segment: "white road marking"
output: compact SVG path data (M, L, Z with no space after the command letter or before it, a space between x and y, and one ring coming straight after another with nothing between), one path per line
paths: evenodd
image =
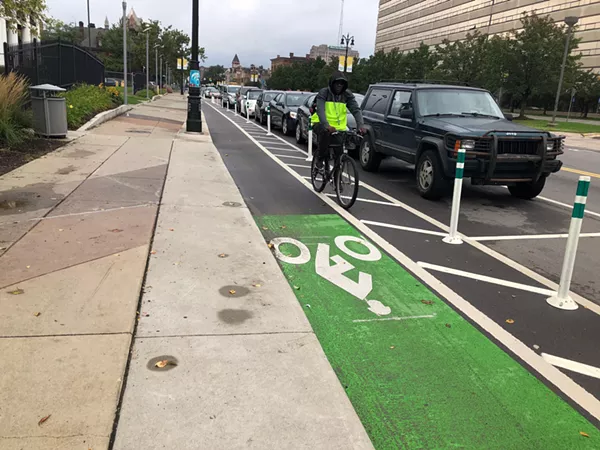
M280 147L276 147L271 145L269 145L266 147L270 150L275 151L281 151L294 153L298 153L298 151L294 149ZM301 158L304 160L306 160L305 156Z
M292 167L302 168L311 169L311 166L302 165L294 164L287 164L287 166Z
M376 321L397 321L417 319L435 318L437 314L433 314L429 315L408 316L400 317L379 318L375 319L363 319L353 320L353 323L378 322Z
M542 196L538 196L537 198L545 201L551 203L561 206L565 207L571 210L573 209L573 205L571 203L571 205L558 201L548 198ZM598 217L600 218L600 213L594 212L586 209L585 211L585 215L589 215L593 216Z
M556 295L556 291L553 291L510 281L465 271L419 261L417 264L422 268L458 276L503 286L548 296Z
M274 154L276 156L281 158L285 158L296 159L305 161L307 159L304 157L294 156L290 155L286 155ZM279 149L269 149L275 151L279 151Z
M541 284L546 286L555 292L558 290L558 284L517 262L494 250L477 241L469 240L468 237L459 232L458 236L462 238L465 242L489 256L516 270ZM439 221L372 186L361 181L360 186L364 187L377 195L433 225L445 232L444 237L449 231L449 227ZM570 296L578 303L600 316L600 306L589 300L574 292L570 292ZM307 152L292 144L277 135L273 135L273 137L307 155ZM572 209L572 205L568 205L545 197L538 196L537 198ZM586 211L587 214L594 215L600 217L600 214L594 212ZM260 125L254 124L258 129L265 130ZM232 121L236 126L236 122Z
M564 233L562 234L553 234L531 235L524 235L502 236L492 236L470 237L465 239L475 241L491 241L514 240L544 239L548 239L567 238L569 233ZM600 237L600 233L581 233L579 237Z
M384 205L389 206L394 206L392 207L398 206L391 203L383 201L368 199L360 198L356 198L356 201L359 201L369 203ZM326 193L327 196L335 198L337 197L336 194ZM345 196L341 196L346 199L350 199L352 197ZM311 177L303 177L309 180L311 180Z
M361 222L367 225L370 225L382 227L418 233L444 237L448 235L445 233L416 228L397 225L379 222L367 220L361 220Z
M252 137L247 135L263 152L299 182L312 192L364 235L369 238L403 266L410 270L413 274L456 308L476 323L485 331L538 373L598 420L600 420L600 401L576 383L569 377L545 361L534 351L476 308L471 304L416 263L407 256L352 215L326 196L315 192L310 184L301 176L276 157ZM235 126L240 128L235 122L212 106L208 105L215 111L223 116ZM514 265L519 265L505 258Z
M559 367L581 374L600 379L600 368L563 358L545 353L541 353L542 358L550 364L554 366Z

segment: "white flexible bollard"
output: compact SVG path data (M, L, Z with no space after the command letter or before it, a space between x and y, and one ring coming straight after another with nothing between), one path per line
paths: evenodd
M272 135L271 130L271 116L270 105L268 105L266 109L267 111L267 136L271 136Z
M308 154L306 160L307 161L312 161L313 157L313 126L309 116L308 133Z
M249 110L250 102L246 102L246 119L247 117L246 123L250 123L250 115Z
M580 176L575 199L566 247L558 290L557 294L547 299L547 301L550 305L559 309L568 310L574 310L578 309L578 304L569 296L569 292L572 279L579 240L591 178L588 176Z
M458 223L460 211L460 205L462 190L466 153L464 148L459 148L455 174L454 189L453 194L451 214L450 227L449 235L444 238L443 242L456 245L464 243L458 235Z
M237 102L234 103L234 108L235 116L238 116Z
M227 110L230 110L230 107L229 98L227 98Z

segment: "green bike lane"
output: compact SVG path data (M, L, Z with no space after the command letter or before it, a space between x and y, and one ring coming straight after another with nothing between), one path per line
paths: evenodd
M518 362L381 250L360 237L360 233L314 195L298 184L220 116L209 111L207 115L212 137L267 241L272 247L332 366L377 449L418 448L547 449L600 448L600 433L595 426Z
M561 449L600 448L600 433L597 428L398 264L372 244L338 215L316 215L262 216L256 220L305 312L331 364L377 449L414 448Z

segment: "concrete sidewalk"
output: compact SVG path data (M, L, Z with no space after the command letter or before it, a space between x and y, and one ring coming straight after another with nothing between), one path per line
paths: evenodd
M208 135L194 137L180 133L188 106L184 98L171 94L155 102L136 106L128 116L121 116L84 135L67 146L0 178L0 225L0 352L6 362L0 381L0 449L169 449L293 448L373 448L301 309ZM165 359L176 363L159 370L154 363Z

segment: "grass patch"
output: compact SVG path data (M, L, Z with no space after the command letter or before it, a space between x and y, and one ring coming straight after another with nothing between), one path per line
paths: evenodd
M28 99L28 84L24 77L16 75L14 72L9 74L0 76L0 148L4 147L11 148L20 145L31 138L31 134L28 130L31 128L32 122L30 111L25 111L25 106Z
M122 104L122 98L118 90L113 87L105 88L93 85L87 85L79 85L60 95L66 99L68 128L72 130L76 130L97 114L104 111L112 109Z
M600 125L584 124L583 123L571 122L557 121L554 127L549 126L550 120L515 120L513 122L533 128L546 131L550 131L580 133L600 133Z

